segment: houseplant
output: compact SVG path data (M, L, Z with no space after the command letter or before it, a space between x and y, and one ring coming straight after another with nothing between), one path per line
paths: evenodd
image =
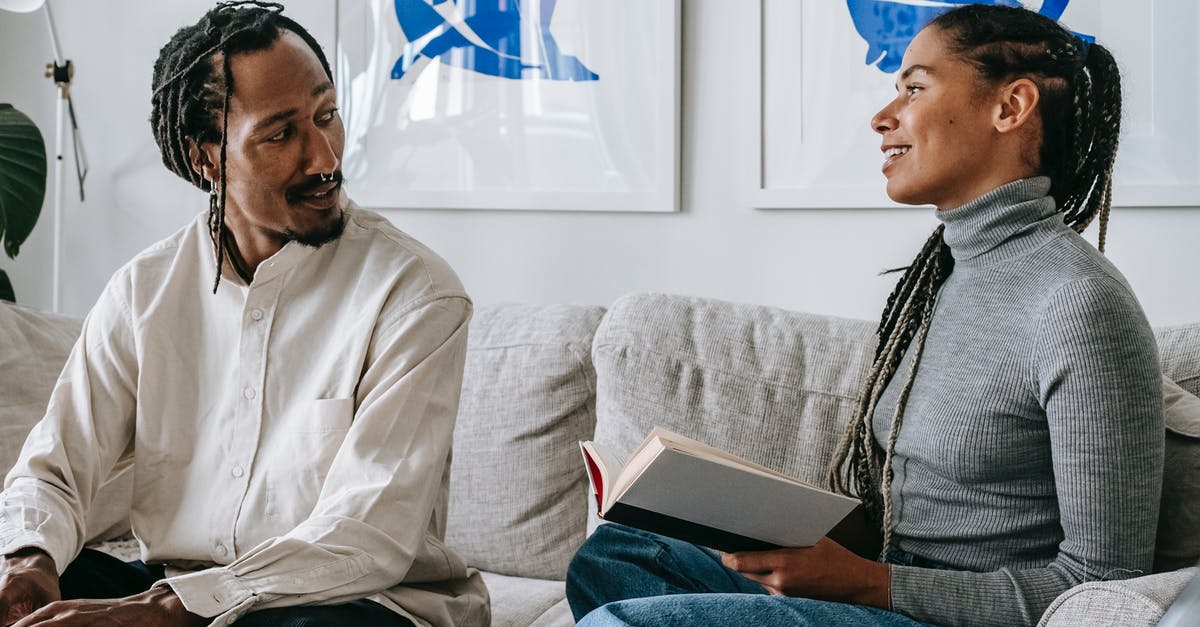
M20 246L31 233L39 217L45 194L47 171L45 146L42 134L30 118L7 103L0 103L0 241L8 258L15 258ZM11 301L15 300L13 289L7 274L0 268L0 299Z

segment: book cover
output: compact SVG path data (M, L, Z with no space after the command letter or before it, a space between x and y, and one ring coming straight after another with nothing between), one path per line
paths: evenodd
M623 466L612 453L590 441L580 445L601 518L727 552L810 546L820 539L858 505L858 500L820 489L715 448L656 427Z

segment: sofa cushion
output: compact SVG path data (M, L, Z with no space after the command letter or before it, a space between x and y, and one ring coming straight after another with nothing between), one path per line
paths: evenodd
M534 579L513 577L484 572L483 579L489 590L492 614L491 627L571 627L574 622L565 598L565 586L564 581Z
M603 314L602 307L503 305L478 309L471 324L464 379L453 452L447 542L475 568L507 575L563 580L570 559L586 535L586 480L576 442L591 438L595 423L595 379L589 352L595 330Z
M592 352L598 375L596 440L620 452L632 451L654 424L698 439L813 484L823 484L827 465L851 415L875 348L874 325L866 321L843 319L712 300L652 294L635 294L622 297L613 304L597 332Z
M1164 399L1166 423L1165 461L1160 512L1156 544L1154 571L1161 572L1190 566L1200 561L1200 399L1164 377Z

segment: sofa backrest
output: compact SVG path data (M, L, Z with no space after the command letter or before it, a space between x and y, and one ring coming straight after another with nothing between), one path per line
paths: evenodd
M470 325L465 373L454 443L446 542L475 567L504 575L563 580L571 557L585 538L587 485L577 441L591 439L595 423L595 377L590 352L594 332L604 312L604 308L566 305L503 305L478 308Z
M874 346L873 323L705 299L637 293L617 300L606 315L601 307L504 305L478 308L470 328L467 362L453 457L447 542L474 566L500 574L561 580L571 556L584 538L590 497L575 441L594 437L621 452L631 451L654 424L728 448L735 453L810 482L821 482L828 459L850 416ZM0 473L8 473L31 426L42 417L53 384L80 329L80 320L0 303ZM1160 569L1195 561L1200 553L1200 436L1169 432L1167 469L1159 541ZM1192 394L1200 394L1200 322L1156 329L1164 373ZM94 512L89 524L90 536L105 539L126 526L129 482L115 476L105 487L107 508Z
M873 325L865 322L706 299L636 293L616 300L603 320L593 345L593 357L597 371L597 439L623 454L633 450L655 424L700 440L810 483L822 485L827 465L852 413L874 351Z

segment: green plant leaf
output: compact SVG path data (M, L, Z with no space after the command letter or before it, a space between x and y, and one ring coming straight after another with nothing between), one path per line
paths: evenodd
M0 103L0 237L5 251L10 258L16 256L20 246L32 231L40 214L46 191L47 166L44 140L39 130L29 117L14 108L10 104Z
M5 300L11 302L15 302L15 294L11 283L5 271L0 270L0 300Z

